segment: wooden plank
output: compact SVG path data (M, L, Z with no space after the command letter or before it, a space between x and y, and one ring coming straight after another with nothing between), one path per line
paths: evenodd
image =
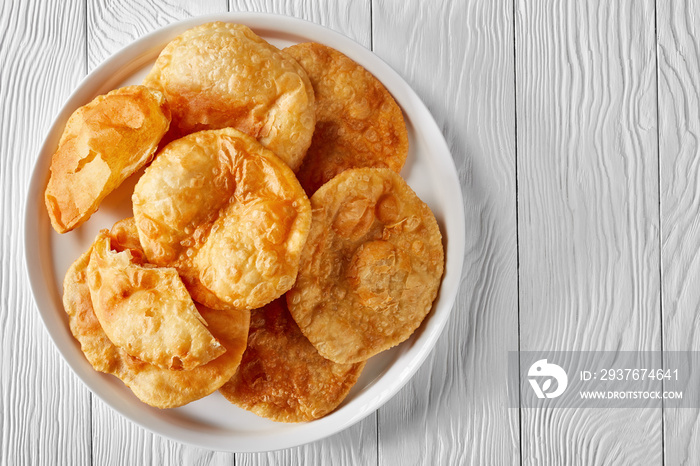
M520 285L520 334L522 350L660 350L658 189L654 14L654 1L576 2L518 0L516 15L516 84ZM658 464L662 462L662 409L586 409L522 409L522 464Z
M166 1L130 0L121 0L113 2L107 2L96 0L88 0L88 25L87 29L88 41L88 62L90 70L127 45L146 34L172 23L204 14L227 12L227 0L219 0L204 2L194 2L187 0Z
M449 323L433 354L409 384L379 412L379 452L381 465L429 464L519 464L519 422L517 409L510 409L506 383L508 351L517 351L517 276L514 77L512 2L507 0L488 2L404 2L398 1L373 2L374 19L373 24L374 51L403 76L428 106L445 136L455 160L465 199L466 247L462 285Z
M202 14L227 11L226 0L214 2L193 2L186 0L173 1L129 0L114 2L90 0L88 4L87 25L88 44L87 51L90 70L125 46L142 36L168 24ZM97 398L93 397L92 429L93 433L92 455L94 464L233 464L233 454L215 453L175 442L144 430L119 415Z
M376 427L376 414L373 414L354 426L329 438L299 447L262 454L236 454L236 464L245 466L282 464L287 465L325 464L339 465L377 464ZM366 47L370 47L371 22L369 1L353 2L328 2L321 0L308 1L260 0L230 0L230 11L249 11L281 14L305 19L337 31L353 39Z
M299 18L319 24L339 32L361 44L367 48L371 47L370 13L371 9L371 0L360 0L345 2L333 2L318 0L229 0L229 8L230 12L243 11L280 14Z
M90 458L90 416L89 393L63 360L43 326L30 289L25 269L22 227L24 202L34 164L44 136L58 111L84 73L84 5L82 0L61 2L0 2L0 29L2 33L0 52L0 97L1 107L0 146L0 184L1 188L0 215L4 220L0 225L0 260L4 269L0 280L0 353L0 464L56 464L57 457L67 464L86 464Z
M376 418L374 414L357 424L328 438L298 447L272 452L256 454L236 454L236 466L314 465L377 465L377 441Z
M694 0L675 1L659 0L657 4L657 50L658 76L660 200L662 247L662 297L664 349L668 351L700 351L700 343L695 332L698 308L700 310L700 233L697 214L700 210L700 147L697 140L700 129L700 27L692 15L700 10L700 1ZM664 409L665 465L700 464L700 439L697 434L700 424L700 410L687 408ZM696 392L698 387L687 387Z

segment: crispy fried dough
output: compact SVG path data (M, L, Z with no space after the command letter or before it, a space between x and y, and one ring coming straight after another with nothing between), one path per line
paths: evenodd
M364 360L407 339L420 324L430 310L437 293L444 266L444 256L439 227L429 207L420 200L401 177L389 169L348 169L320 188L311 198L313 217L308 240L303 252L296 284L287 294L289 309L301 330L322 356L340 363L350 363Z
M236 374L219 390L229 401L260 416L281 422L303 422L319 418L334 410L343 400L360 375L365 363L347 364L338 364L322 357L300 331L289 312L284 298L280 298L262 308L252 311L248 345Z
M150 161L161 139L168 129L171 117L164 97L160 92L141 86L127 86L98 97L72 114L67 123L51 162L51 174L45 193L45 203L54 229L61 234L70 231L83 223L98 209L100 202L134 172Z
M195 133L172 142L162 150L138 182L133 195L133 208L140 240L150 263L177 268L193 298L211 308L249 310L262 306L283 294L293 285L298 269L299 258L309 230L311 216L309 201L290 168L277 157L254 139L232 128Z
M87 271L89 287L95 313L103 329L113 343L131 355L158 367L175 370L189 370L215 359L227 350L212 336L175 269L149 266L135 259L129 250L120 252L112 251L110 234L105 230L95 239Z
M87 267L90 260L91 248L71 266L65 278L63 302L68 315L71 330L87 359L96 370L117 376L145 403L158 408L168 408L180 406L208 395L218 389L235 373L246 345L250 314L246 312L214 311L199 305L199 311L214 336L226 349L225 353L208 363L187 371L176 371L160 368L137 359L112 343L103 330L94 312L87 277Z
M115 223L109 233L112 249L118 252L128 250L136 262L141 263L147 262L142 248L139 239L134 218L131 217L121 220Z
M315 121L313 89L303 69L285 53L265 41L244 25L216 22L194 27L176 38L165 47L143 84L160 90L164 93L173 113L173 129L178 137L201 130L234 127L253 137L275 153L293 169L298 168L311 141Z
M396 172L400 172L407 158L408 148L407 131L401 110L391 95L377 79L360 65L333 48L317 43L302 43L284 49L305 69L313 86L316 102L316 126L310 147L297 175L309 197L323 184L346 169L366 167L389 168Z

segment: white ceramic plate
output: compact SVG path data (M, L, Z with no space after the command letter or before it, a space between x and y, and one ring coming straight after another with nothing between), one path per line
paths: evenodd
M239 452L257 452L296 446L326 437L352 425L373 412L388 400L409 380L429 354L447 321L457 293L462 268L464 247L464 217L461 191L454 164L443 136L425 106L402 78L374 54L352 40L318 25L297 19L275 15L233 13L201 17L171 25L146 36L114 55L86 77L55 119L38 156L27 198L25 224L25 241L27 268L36 303L49 333L68 364L92 391L115 410L145 428L173 439L208 449ZM70 264L89 247L100 229L111 227L116 220L131 216L131 194L139 173L110 195L87 223L70 233L59 235L52 230L44 205L43 194L48 179L50 160L67 119L74 110L97 96L117 87L140 82L165 44L183 31L196 25L215 20L246 24L258 34L280 48L299 42L312 41L323 43L341 51L362 65L382 81L403 109L408 127L410 149L407 162L402 174L420 197L429 205L437 217L446 244L446 269L438 298L431 312L418 330L408 341L371 359L358 382L341 406L327 417L308 423L294 424L275 423L233 406L218 393L177 409L159 410L143 404L115 377L96 372L87 361L69 330L67 317L62 306L62 280Z

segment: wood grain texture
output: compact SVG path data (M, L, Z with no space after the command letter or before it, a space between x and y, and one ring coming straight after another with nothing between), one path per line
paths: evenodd
M280 14L299 18L319 24L336 31L354 40L367 48L371 48L371 19L370 15L371 7L371 0L337 1L309 0L229 0L229 8L231 12L240 11L245 11Z
M663 341L666 351L700 351L700 340L698 336L697 314L700 307L700 163L700 29L697 18L690 13L700 11L700 2L696 0L671 1L659 0L657 4L658 63L659 153L662 257ZM700 464L700 410L687 408L675 409L665 408L664 413L665 445L665 465ZM685 387L696 392L698 387Z
M83 464L90 459L90 428L89 393L64 362L44 328L32 296L25 268L22 224L24 215L24 205L30 177L42 140L60 107L81 77L84 69L84 12L82 0L57 3L19 2L0 2L0 29L2 33L0 52L0 122L0 140L2 145L0 165L0 184L3 193L0 202L0 238L0 260L3 268L0 280L0 434L0 464L56 464L57 457L69 464Z
M376 418L374 413L357 424L328 438L303 446L278 451L255 454L236 454L236 466L314 465L377 465L377 441Z
M127 45L144 35L172 23L196 16L227 11L227 0L211 0L204 2L196 2L188 0L163 0L159 1L137 0L122 0L107 2L99 0L88 0L88 16L87 31L88 45L87 50L89 70L93 68Z
M435 464L519 464L519 428L518 409L509 409L506 380L508 351L517 351L517 289L514 72L512 1L474 2L407 2L397 1L374 2L373 36L375 52L403 76L428 106L446 138L457 167L465 199L466 247L462 284L449 323L433 353L410 383L379 411L380 465Z
M653 1L531 2L519 0L516 12L516 77L520 291L520 350L660 350L658 187L655 60L654 7ZM662 414L660 409L522 409L522 464L660 464L662 460Z

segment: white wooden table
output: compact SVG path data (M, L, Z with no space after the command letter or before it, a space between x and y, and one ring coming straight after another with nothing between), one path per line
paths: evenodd
M505 377L509 350L699 350L700 291L700 0L549 1L545 0L286 0L113 0L0 0L0 220L1 295L0 322L0 461L4 464L367 464L371 465L546 464L700 464L699 409L510 409ZM90 394L64 362L43 327L30 292L23 259L22 214L29 177L41 143L56 113L84 75L127 43L166 24L196 15L228 11L274 12L304 18L339 31L374 51L406 79L431 110L450 146L462 183L467 221L465 268L457 303L441 341L411 383L376 413L344 432L310 445L266 454L235 454L210 452L175 443L131 424Z

